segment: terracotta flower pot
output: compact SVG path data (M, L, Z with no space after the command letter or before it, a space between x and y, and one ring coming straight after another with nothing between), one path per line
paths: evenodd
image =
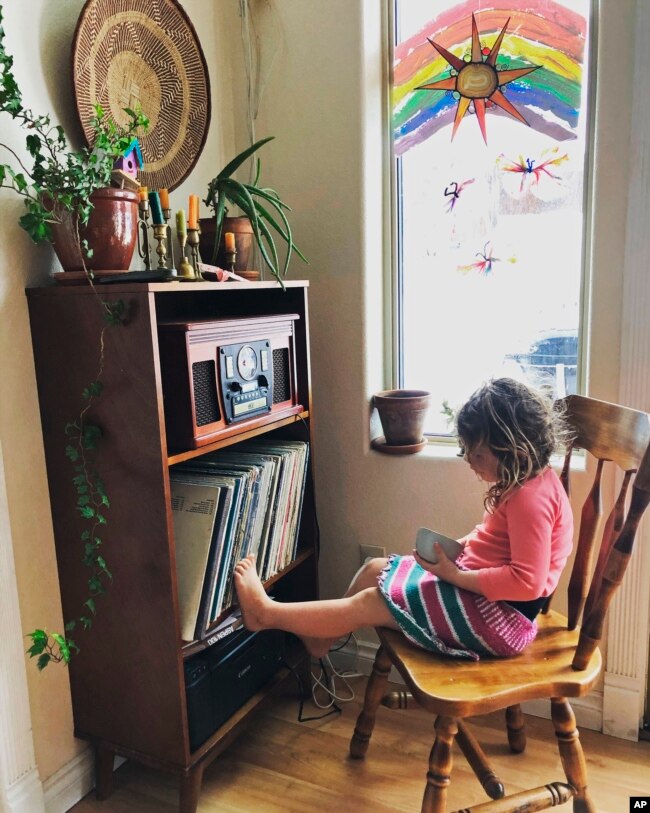
M421 390L400 389L379 392L373 396L373 404L377 408L387 446L411 446L422 442L425 418L432 401L432 395L428 392Z
M137 239L138 209L138 195L133 191L114 188L104 188L95 191L90 198L94 206L87 226L79 226L79 240L86 239L93 252L91 257L82 257L82 250L75 230L75 217L71 212L64 211L61 223L52 223L52 245L64 271L84 271L84 258L86 269L94 271L128 271L131 263Z
M223 225L219 249L215 263L214 258L215 218L201 218L199 222L201 231L200 236L199 250L203 263L214 264L221 268L228 268L228 263L225 252L224 236L226 232L233 232L235 239L236 253L234 271L238 273L248 270L254 236L253 229L249 219L243 215L238 217L225 217Z

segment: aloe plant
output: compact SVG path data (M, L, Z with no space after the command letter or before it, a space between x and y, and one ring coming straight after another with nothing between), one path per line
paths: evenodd
M286 275L293 252L304 262L309 263L294 242L290 225L285 212L292 211L290 207L281 200L278 193L273 189L259 185L261 162L257 156L255 178L252 183L242 183L231 176L259 149L275 137L271 136L258 141L243 151L233 159L210 181L204 202L213 212L215 219L215 239L211 263L215 264L222 234L224 218L228 215L228 204L238 207L251 223L254 236L263 260L282 286L282 277ZM281 265L275 241L278 235L286 244L286 255Z

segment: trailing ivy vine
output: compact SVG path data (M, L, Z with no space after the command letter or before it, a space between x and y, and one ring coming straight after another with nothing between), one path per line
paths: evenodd
M51 239L51 223L60 221L66 212L71 213L86 275L101 306L104 323L99 338L99 363L97 376L81 393L83 405L77 418L64 427L67 438L65 453L73 468L72 482L76 496L76 508L82 521L83 564L90 570L87 582L88 594L77 617L66 622L63 634L38 628L27 634L32 643L27 651L41 671L50 663L69 662L72 655L80 650L71 634L92 628L98 598L105 592L112 577L102 550L102 536L110 503L96 465L96 453L102 438L102 428L90 420L90 411L103 390L105 331L125 321L126 309L123 301L111 302L102 299L94 287L92 272L85 267L92 254L85 239L80 239L80 226L87 225L92 209L91 195L96 190L110 185L115 160L127 150L134 136L147 130L149 122L142 112L124 108L129 120L124 128L107 117L99 104L91 121L94 137L92 145L74 151L69 147L63 128L52 124L49 115L38 115L25 106L13 70L13 58L6 52L2 8L0 3L0 112L6 113L26 132L25 151L32 163L29 169L12 148L0 141L0 151L9 159L9 163L0 162L0 187L12 189L23 201L26 210L19 219L20 225L36 243Z
M42 671L49 663L69 663L71 656L80 650L72 636L76 629L89 630L92 626L97 607L97 599L104 594L112 578L103 551L103 532L107 522L107 512L110 507L110 501L96 466L96 452L104 435L101 427L91 421L89 414L94 404L102 394L104 386L101 380L104 368L105 333L109 328L123 324L125 320L126 308L122 299L112 303L101 299L105 323L99 336L100 354L97 377L81 393L83 406L76 420L66 424L64 431L68 439L65 449L65 453L73 468L72 482L76 495L76 508L84 525L80 535L83 546L83 564L90 570L87 582L88 596L82 604L78 617L65 622L64 633L51 632L46 629L35 629L26 636L33 642L27 651L30 657L37 658L37 668Z

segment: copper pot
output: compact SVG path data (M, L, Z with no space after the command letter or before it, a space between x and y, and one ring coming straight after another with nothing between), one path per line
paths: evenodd
M75 227L76 217L74 213L64 210L61 216L61 223L51 223L53 247L64 271L84 271L84 259L86 269L94 271L128 271L132 260L137 238L138 210L138 194L133 191L114 188L103 188L95 191L90 197L93 207L88 224L80 226L78 240ZM92 250L92 257L82 256L81 242L85 239Z
M229 269L229 265L225 250L225 232L234 232L236 253L234 269L237 273L248 270L254 234L250 219L244 216L225 217L223 223L220 243L215 261L214 252L215 230L215 217L199 219L200 229L200 235L199 252L204 263L215 264L220 268Z

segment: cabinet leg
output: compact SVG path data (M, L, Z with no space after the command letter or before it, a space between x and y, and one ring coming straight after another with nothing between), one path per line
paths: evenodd
M99 800L104 800L108 798L112 791L114 760L115 754L113 750L104 745L97 744L95 747L95 768L96 798Z
M204 766L201 764L195 766L182 775L181 779L180 794L179 813L196 813L201 788Z

